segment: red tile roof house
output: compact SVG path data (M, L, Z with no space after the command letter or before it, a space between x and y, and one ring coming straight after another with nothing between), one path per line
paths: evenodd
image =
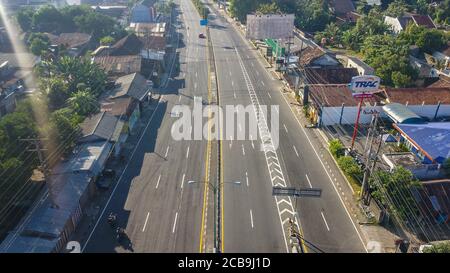
M57 45L67 50L69 55L77 57L85 53L92 45L91 40L92 36L88 34L84 33L62 33L59 35L55 35L48 33L45 34L49 37L50 41L53 45Z

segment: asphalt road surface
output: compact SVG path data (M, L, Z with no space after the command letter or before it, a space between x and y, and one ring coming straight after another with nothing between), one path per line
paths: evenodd
M235 28L224 19L218 11L213 8L209 21L216 59L221 105L251 105L252 101L248 91L253 89L260 105L278 105L280 110L274 110L279 116L279 145L277 155L281 173L287 186L293 186L299 188L322 188L322 198L305 198L292 201L294 209L296 205L303 237L314 246L305 243L308 253L317 251L316 247L325 252L366 252L365 248L356 228L344 207L319 155L310 143L311 135L301 127L280 92L281 84L268 73L256 52ZM251 141L226 140L223 144L224 181L243 181L241 188L224 184L224 252L286 252L289 248L283 234L282 227L286 212L277 208L277 202L272 195L272 187L270 169L265 158L265 152L260 149L261 140ZM235 131L246 130L248 126L239 126ZM270 126L270 109L265 119Z
M85 247L85 252L198 252L202 220L204 187L200 184L186 185L189 180L204 181L206 140L187 141L189 140L176 141L171 137L172 124L178 119L171 114L174 105L187 105L192 108L195 95L207 98L208 91L207 86L206 48L205 40L198 40L198 33L204 31L199 25L199 17L190 1L181 1L181 6L177 7L178 18L176 34L179 39L176 58L173 67L167 63L168 69L173 68L172 75L166 87L160 90L162 97L124 173L114 194ZM109 212L117 213L119 226L124 227L132 247L123 246L115 239L113 230L106 221Z
M215 56L220 104L223 108L227 105L259 106L280 106L275 115L269 111L263 118L269 128L273 128L270 117L279 115L279 148L273 153L261 148L260 136L254 140L236 140L236 135L222 142L223 185L222 250L226 252L290 252L286 230L286 222L296 209L303 238L324 252L366 252L355 225L351 220L317 151L310 142L311 134L301 127L279 91L281 84L268 73L256 52L241 35L214 9L209 18L209 27ZM207 49L205 40L198 37L199 33L206 33L205 27L199 25L200 18L190 0L180 0L178 10L178 45L175 69L167 86L161 90L162 97L109 203L86 245L85 252L199 252L201 235L205 233L203 222L205 187L201 184L186 184L190 180L205 181L206 155L207 140L175 141L171 135L172 126L176 120L170 113L173 106L179 104L193 106L194 96L208 97ZM274 198L272 194L272 186L280 183L287 186L322 189L322 197L293 200ZM124 247L119 244L106 220L109 211L117 212L119 225L125 228L131 247ZM235 133L242 131L249 133L247 123L235 126ZM210 220L205 231L210 234L212 229ZM315 252L314 248L309 245L307 252ZM210 241L205 248L209 251ZM231 132L224 130L225 136ZM239 186L233 183L239 181Z

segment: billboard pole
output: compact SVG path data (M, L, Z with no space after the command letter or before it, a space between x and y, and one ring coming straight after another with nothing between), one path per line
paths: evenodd
M361 109L364 98L364 96L361 96L360 101L358 107L358 111L355 123L353 135L352 137L351 150L353 150L354 144L356 137L357 134L359 121L360 117Z

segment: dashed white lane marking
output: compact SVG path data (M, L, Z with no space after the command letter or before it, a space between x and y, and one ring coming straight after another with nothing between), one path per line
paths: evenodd
M298 152L295 146L293 146L295 152L297 156L298 158L299 156Z
M163 157L167 158L170 146L168 146L166 150L165 156Z
M310 187L311 189L312 187L312 185L310 180L307 174L305 174L307 180Z
M181 100L181 95L179 95L178 102L182 101Z
M186 158L190 158L189 157L190 146L188 146L186 154Z
M323 212L321 212L321 215L324 222L328 231L330 231L330 229L326 220Z
M229 75L232 76L231 70L230 72L229 70ZM227 59L228 61L228 58Z
M285 124L283 124L284 128L286 132L286 133L290 133L289 132Z
M196 72L195 75L196 79L198 76L198 72Z
M245 157L245 151L243 143L242 145L241 143L242 147L242 152Z
M236 95L235 91L233 94L235 100L237 98Z
M182 178L181 185L181 189L183 189L185 177L185 175L184 173Z
M238 124L239 130L240 131L242 131L242 128L240 123Z
M234 81L231 82L232 86L234 86Z
M259 76L259 72L257 71L255 71L257 75L258 76Z
M246 183L247 187L249 187L249 183L248 174L246 171Z
M271 99L272 99L271 95L269 94L271 93L267 93L268 97Z
M175 231L177 220L178 212L177 211L175 215L174 222L172 232L173 234Z
M194 83L194 89L197 89L197 83Z
M159 185L159 183L161 179L161 173L158 178L157 183L155 188L157 189Z
M145 231L149 216L149 212L148 212L145 220L144 225L142 229L142 233L143 232Z
M251 63L252 67L254 67L254 63Z
M252 230L254 227L253 216L252 211L250 208L250 217Z

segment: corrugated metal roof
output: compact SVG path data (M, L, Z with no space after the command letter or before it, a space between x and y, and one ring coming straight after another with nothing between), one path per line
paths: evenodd
M405 123L409 124L413 124L424 123L424 120L420 117L407 108L406 106L398 103L390 103L388 104L383 106L382 108L385 113L396 123L405 124Z
M419 124L396 124L395 126L405 135L410 139L416 143L419 147L429 155L438 163L443 163L445 159L450 157L450 122L431 122L433 123Z

